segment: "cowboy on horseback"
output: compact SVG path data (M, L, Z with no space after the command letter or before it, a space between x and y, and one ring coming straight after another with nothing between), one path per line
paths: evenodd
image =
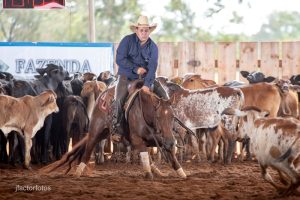
M156 28L158 24L149 24L148 18L145 16L139 16L137 23L131 24L130 28L134 33L126 36L122 39L119 45L117 50L116 61L119 67L118 72L118 78L115 93L115 104L113 124L114 131L113 135L114 139L119 140L125 134L124 127L125 120L123 107L125 103L128 92L127 88L130 81L139 79L143 79L144 83L142 90L149 93L152 89L160 97L164 98L168 98L167 94L163 88L158 81L155 81L155 74L157 69L158 61L158 50L157 46L154 42L149 36Z

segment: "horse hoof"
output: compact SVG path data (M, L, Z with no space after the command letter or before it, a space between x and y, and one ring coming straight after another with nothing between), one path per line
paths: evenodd
M81 176L83 171L87 165L85 163L81 162L78 166L75 173L75 177L80 177Z
M186 179L187 177L185 173L182 168L177 169L176 171L180 178Z
M153 180L153 174L151 172L147 172L145 176L145 179L149 180Z
M28 165L23 165L23 168L28 170L32 170L31 166L30 165L26 166Z

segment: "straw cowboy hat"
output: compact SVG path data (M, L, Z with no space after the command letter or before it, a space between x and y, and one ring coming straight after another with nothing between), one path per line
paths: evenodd
M134 33L137 27L148 27L150 28L150 32L154 31L156 29L157 25L156 23L150 24L149 25L148 17L146 16L141 16L137 19L139 20L135 23L132 23L130 26L130 28Z

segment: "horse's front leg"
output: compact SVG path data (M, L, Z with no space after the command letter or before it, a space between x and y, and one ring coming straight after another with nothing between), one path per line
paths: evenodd
M166 148L167 155L169 160L170 161L173 168L179 176L180 177L182 178L186 178L187 177L176 157L175 152L173 149L174 147L175 149L174 144L172 148Z
M138 150L140 153L140 159L143 169L143 170L145 174L145 178L148 179L153 179L153 175L151 171L150 160L149 154L147 150L147 148L142 138L137 136L138 135L131 132L131 140L133 148L134 149Z

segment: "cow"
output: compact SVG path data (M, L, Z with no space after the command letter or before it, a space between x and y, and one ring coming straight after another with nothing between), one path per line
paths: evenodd
M183 77L176 76L176 77L171 78L170 81L179 85L181 85L183 81Z
M31 159L30 152L32 145L32 139L35 135L38 130L43 126L45 118L52 113L59 111L56 101L57 96L52 90L48 90L35 97L27 95L20 98L16 98L4 95L0 95L0 112L2 117L0 119L0 128L3 132L6 137L12 131L16 131L24 137L25 143L25 160L24 167L30 170L30 163Z
M221 122L224 123L224 127L231 133L227 138L229 139L226 149L224 162L229 164L231 161L231 156L233 148L236 127L237 125L237 118L223 118L222 120L220 114L224 108L225 109L226 105L238 108L243 106L244 100L244 96L240 89L233 88L227 87L216 87L207 89L199 90L188 90L174 83L170 82L166 82L165 84L162 83L172 100L172 107L176 116L188 127L195 130L198 129L202 129L207 130L216 128Z
M199 89L206 88L212 86L217 86L215 81L211 80L202 79L201 75L197 74L188 74L190 75L186 75L183 80L181 85L184 87L184 88L193 90L194 89Z
M266 82L270 83L272 82L277 78L275 78L271 76L265 77L265 75L261 72L256 71L249 73L251 72L245 71L240 71L240 73L243 77L247 79L250 84L258 83L262 82Z
M114 81L115 83L116 77L109 71L105 71L101 72L97 78L97 81L101 81L105 83L108 86L112 84Z
M74 146L88 131L89 120L85 104L84 104L82 99L80 96L70 95L65 98L63 106L63 115L62 113L63 118L63 122L64 134L66 138L66 147L68 147L69 145L70 139L72 136L72 146ZM66 153L68 149L66 148L62 153L62 154Z
M249 137L252 148L256 156L261 169L262 177L273 186L275 187L278 192L287 195L294 193L300 195L296 191L300 184L300 176L299 172L300 168L300 121L292 117L286 118L279 117L265 118L269 113L265 111L263 111L256 107L250 106L241 110L229 108L224 110L222 114L226 114L240 116L240 123L238 133L241 137ZM267 171L267 167L271 167L279 172L280 180L284 185L280 185L274 182L271 176Z
M279 109L277 113L277 116L291 116L297 118L299 118L298 100L298 96L297 92L298 92L300 87L298 86L291 85L291 80L297 80L294 78L292 76L290 80L276 79L275 77L271 76L266 77L262 72L258 72L256 71L249 73L251 72L245 71L240 71L241 75L248 80L249 83L252 84L264 82L270 83L272 82L278 87L278 91L281 97L281 101Z

